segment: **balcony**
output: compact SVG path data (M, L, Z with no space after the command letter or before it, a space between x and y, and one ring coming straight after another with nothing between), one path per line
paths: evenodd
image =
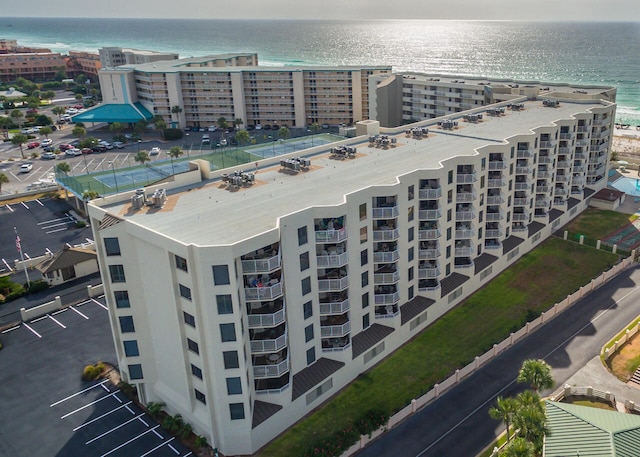
M338 278L325 278L327 279L320 278L318 281L318 291L341 291L347 288L349 284L349 276Z
M474 192L457 192L456 195L456 203L467 203L476 201L478 195Z
M538 208L548 208L548 207L550 204L550 200L547 198L536 198L535 201L535 207Z
M474 255L475 251L473 247L467 246L464 246L460 247L456 247L454 250L454 256L457 257L468 257Z
M472 259L469 257L464 257L460 258L456 257L454 261L454 268L459 269L461 269L472 268L474 264Z
M279 377L289 371L289 362L288 358L279 362L272 362L268 357L273 357L276 361L275 357L281 357L277 354L272 354L266 358L269 364L265 365L254 365L253 370L254 378L257 379Z
M529 199L527 198L514 198L514 206L528 206L529 202Z
M488 169L491 170L502 170L506 169L506 164L502 161L491 161L490 160Z
M435 263L431 264L422 264L418 266L418 279L431 279L436 278L440 275L440 271L437 265Z
M516 181L514 184L514 189L517 190L521 190L526 191L530 190L532 184L530 180L526 180L528 181Z
M519 149L521 150L517 150L516 156L518 157L516 158L531 158L533 155L533 150L529 149Z
M431 229L427 230L419 230L418 234L420 240L438 240L440 237L440 231L437 229Z
M347 239L347 232L345 228L343 228L336 230L325 230L315 231L315 237L316 243L337 243L343 241Z
M441 197L442 195L442 188L438 187L439 188L434 188L420 189L419 191L418 198L421 199L436 199Z
M279 351L287 346L287 333L286 331L278 337L276 329L268 330L270 331L255 334L254 337L250 341L251 352L254 353L275 352Z
M494 240L488 239L485 242L485 249L491 250L494 249L498 249L502 247L502 243L498 240Z
M439 289L440 287L439 281L436 279L426 279L424 280L420 280L418 284L418 290L421 292L429 292L434 291Z
M243 274L262 273L270 273L280 268L281 262L279 254L269 253L269 256L261 257L263 258L257 257L252 259L247 256L245 256L241 262Z
M553 173L549 171L539 171L537 175L537 179L550 179L553 177Z
M587 169L586 166L582 165L575 165L573 168L574 173L582 173L586 172Z
M486 220L489 222L494 222L502 220L504 217L502 212L487 212L486 216Z
M516 166L515 171L516 174L531 174L533 170L532 167L528 166Z
M418 258L421 260L425 260L436 259L440 256L440 252L438 248L434 248L430 249L420 249L418 252Z
M375 308L375 319L386 318L391 318L396 317L399 313L399 307L396 305L388 305L384 306L379 306Z
M513 232L523 232L528 230L527 226L524 223L520 222L514 222L512 229Z
M322 352L338 352L343 351L347 349L351 346L351 341L348 335L340 338L329 338L321 340L322 348Z
M283 300L277 300L262 305L258 307L253 306L260 303L253 302L251 305L248 316L248 324L249 328L257 328L274 327L284 322L285 320L285 310L283 304Z
M502 195L488 195L486 200L488 205L499 205L505 202L503 198Z
M456 211L455 215L456 221L470 221L474 219L475 217L475 211L471 210L466 210L464 211Z
M345 314L344 313L350 310L350 302L348 298L344 298L339 294L332 294L331 301L329 302L320 302L319 309L320 315Z
M557 168L571 168L571 162L567 161L558 161L557 166Z
M574 159L579 160L587 160L588 156L586 153L582 152L576 152L574 155Z
M540 156L538 159L538 163L543 164L551 164L554 162L554 158L549 156Z
M383 293L374 293L374 301L375 305L385 305L392 304L390 305L397 304L400 300L400 292L384 293L384 286L382 289Z
M540 141L540 148L543 149L549 149L555 147L556 143L556 141Z
M485 238L499 238L503 236L503 234L502 230L498 229L487 229L485 232Z
M559 147L558 150L559 154L563 154L570 155L572 152L572 148L566 147Z
M394 284L398 282L400 278L399 272L396 271L384 272L382 268L379 272L374 273L374 285L389 285Z
M514 212L513 215L513 221L522 222L528 222L530 217L530 213L528 211L526 212Z
M536 186L536 193L546 193L550 192L551 188L550 186L545 184L546 185L544 185L541 184Z
M558 182L567 183L571 181L571 176L569 175L557 175L556 178L556 182Z
M398 206L394 206L390 207L374 207L372 213L372 219L391 219L395 218L399 216L399 210Z
M441 214L440 210L436 209L430 209L426 210L419 210L418 215L418 219L421 220L435 220L440 218Z
M381 229L382 227L378 229L373 231L373 241L377 242L384 241L396 241L399 237L399 229L393 229L389 228L385 229Z
M279 297L283 295L283 290L282 283L278 283L272 284L267 283L267 284L261 287L259 286L247 288L244 289L246 301L269 301Z
M471 228L464 228L462 229L456 229L455 232L455 238L458 239L468 239L473 238L474 234L475 236L475 231Z
M331 254L323 252L321 255L316 255L317 264L318 268L337 267L345 266L348 262L348 253L344 252L340 254Z
M574 136L574 134L570 132L565 132L567 133L561 133L559 134L559 138L563 140L572 139Z
M394 250L389 252L386 251L382 252L374 252L374 263L392 263L398 260L400 256L399 250Z
M593 152L600 152L607 151L609 144L608 142L606 142L599 144L590 146L590 151Z
M506 180L502 179L488 179L487 182L487 187L490 188L494 188L501 187L505 186L506 182Z
M338 325L322 325L321 321L321 337L343 337L349 334L351 329L349 320L345 323Z
M588 133L591 131L591 127L589 126L581 125L577 127L577 132L580 133Z

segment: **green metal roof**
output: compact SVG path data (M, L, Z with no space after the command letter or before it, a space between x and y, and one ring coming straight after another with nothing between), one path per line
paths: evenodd
M549 428L551 433L545 437L544 457L638 457L640 453L640 416L590 407L547 401L546 408Z
M114 122L127 123L135 123L142 119L151 120L153 116L141 103L137 102L133 104L103 104L71 117L73 122L105 122L110 123Z

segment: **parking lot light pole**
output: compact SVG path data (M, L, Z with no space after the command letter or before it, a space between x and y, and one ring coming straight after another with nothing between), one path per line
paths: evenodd
M141 139L140 141L140 138L137 142L137 151L140 152Z
M311 131L311 129L310 131L308 128L307 133L310 134L312 143L312 148L314 145L314 140L313 135Z
M118 185L117 180L115 169L113 161L109 161L108 164L112 169L113 174L115 183L116 191L116 193L119 193Z

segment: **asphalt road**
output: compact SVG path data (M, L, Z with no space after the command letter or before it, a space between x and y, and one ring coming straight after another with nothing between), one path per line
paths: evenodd
M589 295L526 339L502 354L451 390L407 420L382 436L356 455L360 457L437 457L466 457L475 456L491 443L504 428L502 424L489 418L488 410L494 403L497 396L512 396L525 389L514 381L523 360L534 358L543 358L552 366L556 387L561 386L599 352L602 346L640 313L640 266L635 265Z

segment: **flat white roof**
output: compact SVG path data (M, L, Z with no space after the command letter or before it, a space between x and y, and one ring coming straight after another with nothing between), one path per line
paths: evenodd
M340 160L330 158L328 152L311 157L311 170L293 175L282 171L279 165L258 171L255 185L229 192L220 180L213 180L199 185L167 191L169 200L161 211L128 213L130 202L126 201L105 206L110 213L187 244L206 245L230 245L275 228L279 217L312 206L336 205L342 203L346 194L371 186L397 183L396 177L420 169L440 169L440 162L455 156L472 156L476 149L491 144L502 144L505 138L520 134L530 134L532 128L549 125L556 120L569 118L590 108L604 106L598 102L576 104L562 102L558 108L543 107L542 101L525 102L525 109L521 111L506 110L506 116L497 118L484 115L482 122L475 124L459 121L459 128L451 132L430 127L429 138L418 140L406 138L404 132L396 136L398 144L395 148L382 149L369 146L367 139L357 146L357 158ZM253 164L247 164L247 171L253 171Z

